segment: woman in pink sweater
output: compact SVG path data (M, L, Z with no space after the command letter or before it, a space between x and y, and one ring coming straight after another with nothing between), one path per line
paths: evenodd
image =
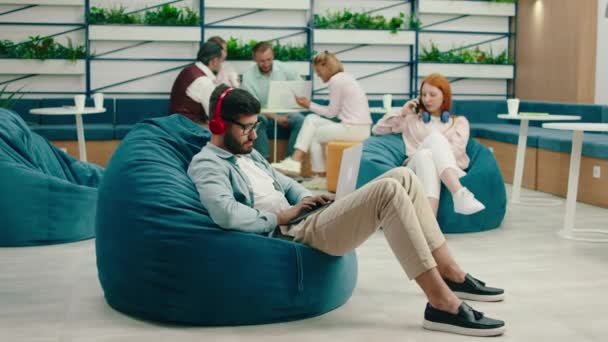
M329 106L324 106L311 102L307 97L296 97L297 104L315 113L307 115L297 138L293 155L278 163L273 163L271 167L289 175L299 175L301 171L301 164L306 152L310 153L312 171L318 176L304 186L311 188L326 188L325 171L325 157L321 145L332 140L363 141L369 137L372 122L366 94L353 76L345 72L342 64L333 53L325 51L315 56L313 63L316 74L328 85L329 95ZM329 120L332 118L339 118L340 122Z
M435 73L428 76L422 81L419 98L408 101L399 112L389 112L373 127L372 132L377 135L396 133L402 133L408 158L403 163L412 169L421 181L434 211L437 215L441 185L442 181L452 194L455 212L466 215L477 213L486 207L465 187L461 184L459 178L467 174L463 171L468 168L470 160L466 153L466 148L470 133L469 121L463 116L452 116L449 111L451 106L451 90L449 82L444 76Z

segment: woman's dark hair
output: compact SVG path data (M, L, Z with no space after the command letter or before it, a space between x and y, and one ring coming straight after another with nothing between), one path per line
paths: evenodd
M244 89L234 88L229 94L225 96L221 106L221 111L220 115L224 118L232 120L237 120L239 115L243 114L246 115L252 115L259 114L261 107L260 103L254 96ZM209 109L210 113L209 117L212 119L215 114L215 108L221 94L230 87L222 84L215 88L210 97Z

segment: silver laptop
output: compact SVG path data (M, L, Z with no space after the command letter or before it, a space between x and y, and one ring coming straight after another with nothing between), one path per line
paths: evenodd
M363 144L359 144L344 150L342 156L338 181L336 192L336 201L355 191L362 155ZM289 224L296 224L315 212L325 208L334 202L331 202L324 205L319 206L309 211L303 211L295 218L290 221Z
M340 170L336 192L336 199L339 199L355 191L362 156L363 144L358 144L344 150L342 156Z

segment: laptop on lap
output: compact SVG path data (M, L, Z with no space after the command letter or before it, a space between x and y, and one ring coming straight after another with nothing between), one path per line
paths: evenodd
M363 144L358 144L344 150L342 156L336 192L336 201L355 191L362 154ZM288 224L294 224L300 222L310 215L331 205L334 202L330 202L316 207L309 211L302 211L298 216L291 220Z

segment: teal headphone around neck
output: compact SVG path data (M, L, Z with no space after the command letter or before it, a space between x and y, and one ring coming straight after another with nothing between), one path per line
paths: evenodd
M442 123L446 123L448 122L451 115L452 114L448 111L443 111L440 118ZM426 111L425 111L421 113L422 121L425 123L429 123L431 120L431 115Z

